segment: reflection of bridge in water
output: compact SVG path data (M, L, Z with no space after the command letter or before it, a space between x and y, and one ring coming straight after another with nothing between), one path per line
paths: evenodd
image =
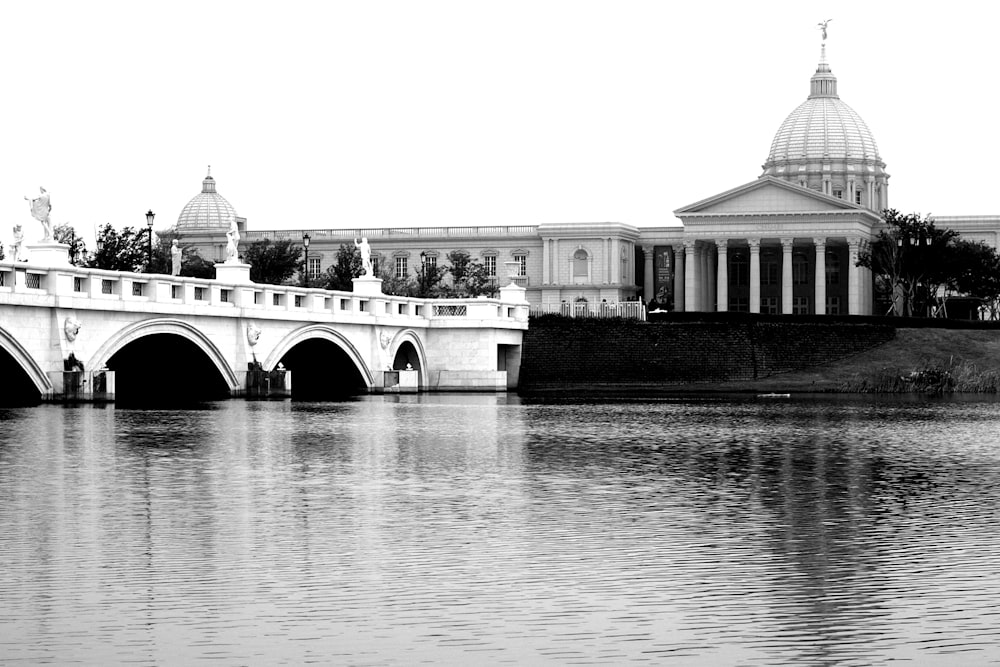
M250 283L245 265L223 265L216 280L107 271L46 263L0 262L0 401L7 404L55 400L136 400L153 395L163 398L208 398L271 394L319 398L384 391L466 390L503 391L517 386L523 332L527 327L528 306L522 288L512 285L501 289L500 299L419 299L382 294L380 279L356 279L353 293Z

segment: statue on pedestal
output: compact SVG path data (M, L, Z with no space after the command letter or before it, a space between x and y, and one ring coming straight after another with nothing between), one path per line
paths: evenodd
M13 226L13 234L12 257L11 261L16 262L19 260L23 241L23 232L20 223Z
M370 246L366 237L362 237L359 243L356 237L354 240L355 246L359 249L362 263L362 277L373 276L373 266L371 256L371 251Z
M50 196L47 192L44 187L40 187L40 193L39 197L33 199L27 196L24 198L30 202L31 213L33 217L41 223L43 227L43 237L40 242L52 242L52 227L50 219L51 204L50 203Z
M238 245L240 238L240 236L236 220L232 218L229 230L226 234L227 238L228 238L226 263L239 263L238 250Z
M182 262L182 251L179 246L177 239L173 239L171 245L170 253L171 255L171 275L175 276L179 276Z

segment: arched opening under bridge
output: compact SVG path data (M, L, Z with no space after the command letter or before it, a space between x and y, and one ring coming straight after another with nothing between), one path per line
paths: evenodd
M291 372L292 384L292 400L317 401L343 400L349 397L368 393L368 386L362 374L351 357L343 348L327 338L308 338L295 344L285 352L279 362Z
M107 367L115 372L116 392L116 405L164 405L187 404L230 398L230 389L226 380L210 357L193 341L180 335L168 333L154 333L134 339L115 352L108 360Z
M0 346L0 407L10 407L36 405L41 402L41 393L31 378L22 366L4 347Z
M394 357L392 368L394 370L421 370L422 366L418 352L413 343L408 340L404 340L399 346Z

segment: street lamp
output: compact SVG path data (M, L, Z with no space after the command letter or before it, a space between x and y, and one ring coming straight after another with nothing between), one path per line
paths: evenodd
M422 251L420 254L421 262L421 271L420 290L420 294L422 297L426 297L427 288L426 281L426 265L427 257L426 252Z
M309 234L305 233L303 236L303 243L305 250L305 271L304 278L305 286L309 288L309 247L311 238Z
M151 272L152 268L151 266L152 262L152 244L153 224L155 216L151 209L146 212L146 218L148 229L148 242L147 265L147 273Z

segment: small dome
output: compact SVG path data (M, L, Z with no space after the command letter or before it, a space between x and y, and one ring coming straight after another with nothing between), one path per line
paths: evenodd
M211 177L209 167L209 173L203 181L202 191L188 202L182 210L178 218L176 228L178 232L195 230L216 229L228 230L232 222L237 216L236 211L226 199L216 192L215 180Z

